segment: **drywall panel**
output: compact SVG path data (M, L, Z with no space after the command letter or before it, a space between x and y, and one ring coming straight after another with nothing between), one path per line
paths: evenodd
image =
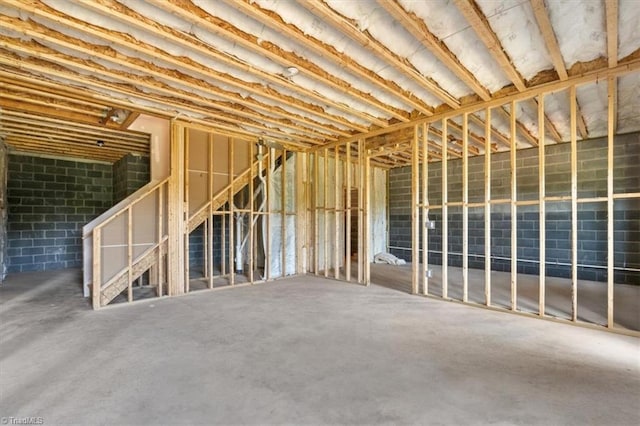
M170 138L170 121L165 119L141 114L127 129L151 134L150 141L150 154L151 176L151 181L161 180L169 176L170 172L169 168Z
M157 239L158 225L158 218L156 213L158 201L158 191L144 198L133 206L132 215L132 220L134 232L132 233L133 241L133 260L145 252L148 248L154 244Z
M208 187L209 177L208 173L209 167L209 134L203 131L193 129L189 129L187 161L188 165L188 199L189 215L192 215L206 203L208 199Z
M247 169L248 169L250 162L249 156L250 148L250 142L245 140L233 139L233 144L234 150L233 154L234 160L234 175L237 176Z

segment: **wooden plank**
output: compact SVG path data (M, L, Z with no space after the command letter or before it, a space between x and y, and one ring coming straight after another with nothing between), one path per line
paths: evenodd
M429 126L423 123L421 126L422 128L422 209L422 219L421 223L422 231L422 268L421 273L423 285L423 295L428 295L429 270L428 265L428 235L429 231L428 220L428 207L429 203L428 198L428 136Z
M463 227L462 233L463 245L463 266L462 270L463 278L463 302L468 302L468 295L469 279L468 274L469 264L468 260L469 254L469 228L468 224L469 218L468 205L469 201L468 196L468 185L469 154L468 150L469 146L468 112L462 115L463 119L463 146L462 169L463 175L462 179Z
M363 192L364 188L364 167L365 145L365 139L359 139L358 142L358 252L357 256L358 260L358 283L364 284L363 258L364 248L364 241L365 241L363 229L364 215L364 196Z
M615 100L616 96L616 79L613 77L608 79L607 148L607 329L613 329L615 324L614 313L614 258L615 254L614 249L614 149L615 135L614 130L615 126L616 106Z
M371 284L370 276L371 252L370 254L371 240L371 162L365 150L364 169L364 186L365 208L363 214L364 218L363 235L364 239L363 244L363 270L365 285L368 286Z
M487 307L491 306L491 108L487 107L485 114L485 142L484 175L484 219L485 231L484 235L485 241L485 267L484 271L485 291L485 304Z
M323 229L324 237L324 275L327 279L329 275L329 265L330 267L329 258L329 223L328 200L328 182L330 174L329 169L329 159L328 150L326 147L323 151L324 158L323 163L324 167L323 168L323 211L324 225Z
M164 242L163 244L164 236L164 220L165 216L164 199L165 187L168 185L164 185L157 188L158 196L158 206L157 204L158 214L157 243L158 247L157 269L158 271L157 276L158 296L163 297L163 289L165 268L163 260L164 258Z
M255 193L254 182L255 176L253 164L255 154L254 152L255 148L254 143L249 143L249 154L248 152L249 160L249 203L250 207L248 215L248 239L247 243L248 245L247 251L248 255L248 265L249 269L248 274L248 280L252 285L254 282L255 255L254 248L254 219L255 215L254 211L255 207L254 204L255 202L254 197Z
M619 11L618 4L618 0L605 0L606 23L607 35L607 48L608 66L612 68L618 65L618 17Z
M445 118L456 117L465 112L473 113L488 107L492 108L504 105L514 100L518 101L525 100L540 94L548 94L561 91L572 85L582 85L591 82L604 80L611 76L619 77L637 71L640 67L640 59L634 59L609 69L594 69L569 78L563 82L555 80L548 83L539 84L524 91L510 94L487 101L468 103L456 110L447 110L428 117L420 117L408 122L392 124L384 128L371 130L344 138L337 142L331 142L319 148L311 148L311 150L320 149L350 142L354 142L361 138L370 138L395 132L404 129L410 128L417 124L438 122Z
M443 119L441 127L442 167L442 251L442 297L446 300L448 297L448 166L448 152L447 148L448 142L448 138L447 119Z
M572 321L577 321L577 314L578 307L577 303L578 263L578 231L577 226L578 222L577 199L577 123L576 100L576 86L570 87L570 127L571 139L570 143L571 153L570 159L571 165L571 272L571 276L572 288L571 292L572 306Z
M272 172L275 167L275 152L274 148L268 147L268 164L266 170L266 214L267 212L266 221L266 236L267 246L265 252L265 276L266 280L271 280L271 259L273 258L272 251L272 233L271 226L272 210L271 205L273 201L273 177Z
M214 193L214 134L209 131L208 138L208 204L208 217L207 221L208 225L207 229L208 249L206 252L206 257L205 264L208 268L208 288L213 289L214 265L213 259L214 247L214 223L212 201Z
M287 236L286 227L286 221L287 217L286 212L286 175L287 153L286 149L283 149L282 153L281 172L281 251L282 255L281 260L281 265L282 277L286 276L286 268L287 264L286 259L287 252L286 251L286 240Z
M127 296L128 302L133 302L133 294L132 283L133 279L132 275L133 255L133 230L132 213L132 209L130 206L127 210L128 219L127 220L127 282Z
M352 209L351 190L352 184L351 180L352 178L351 173L352 169L351 156L351 143L346 143L346 150L345 173L346 205L345 207L346 211L345 242L345 275L347 283L351 281L351 215Z
M546 203L545 199L546 195L545 156L545 129L544 110L545 106L544 99L544 95L540 95L538 101L538 121L539 131L538 156L539 198L538 197L539 210L539 302L538 312L540 317L545 317L546 295Z
M411 180L411 218L412 240L412 294L417 294L419 285L419 261L420 257L419 248L419 206L418 208L419 200L418 196L419 188L419 150L418 143L419 139L418 130L418 125L414 129L414 134L412 142Z
M229 251L228 256L229 266L229 283L231 286L235 285L235 241L235 208L234 197L233 182L235 178L234 168L235 160L234 150L235 142L234 138L229 137L228 142L229 146L228 150L229 162L229 194L228 198L229 202Z
M513 82L518 91L523 91L527 88L523 79L515 67L506 53L497 36L492 29L488 21L476 3L465 0L453 0L454 4L469 23L491 54L498 63L507 77Z
M340 250L341 246L340 237L340 212L339 199L340 189L339 182L341 166L340 165L340 157L338 149L338 145L334 149L334 167L335 171L334 176L334 277L336 280L340 278Z
M101 306L100 300L102 283L101 258L101 248L102 244L101 237L101 228L99 227L93 231L92 242L92 303L93 309L99 309Z
M516 101L510 102L510 136L511 140L510 153L510 187L511 191L510 202L511 230L511 310L517 311L517 269L518 262L517 249L517 164L516 160L517 156L517 124L515 110L516 112Z
M184 213L184 151L183 147L184 135L184 128L180 125L172 121L171 128L171 154L170 158L171 166L171 172L169 180L168 201L169 227L168 260L168 296L183 294L185 290L184 281Z
M319 167L320 163L319 156L319 150L314 153L314 204L314 271L315 275L319 275L320 267L320 249L321 251L320 242L320 205L319 201L320 193L320 189L319 180L320 176Z
M185 131L184 144L183 163L182 163L184 178L184 196L182 202L184 206L185 218L182 222L187 222L188 212L190 211L189 204L190 193L189 186L189 149L191 130L187 127ZM190 253L189 234L188 223L184 223L183 228L183 237L184 241L183 245L184 255L184 279L185 291L187 294L190 290Z

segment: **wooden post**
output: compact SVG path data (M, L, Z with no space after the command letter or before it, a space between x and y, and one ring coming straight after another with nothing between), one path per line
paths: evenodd
M133 227L132 218L132 207L130 206L127 210L127 251L128 271L127 269L128 279L127 296L128 302L133 302L132 283L133 249L133 238L132 231Z
M463 115L463 127L462 160L463 172L462 187L463 231L463 271L463 302L468 302L468 247L469 243L468 238L468 187L468 141L469 137L468 120L468 113L464 112Z
M101 293L102 281L101 258L102 249L101 234L102 229L100 227L96 227L93 232L92 241L92 301L93 309L99 309L101 306Z
M296 200L295 204L296 252L296 274L303 274L307 272L308 266L306 253L307 241L307 226L308 221L307 208L307 189L305 183L305 178L307 175L308 153L297 153L295 156L295 186Z
M577 321L577 283L578 279L577 272L577 264L578 262L577 253L578 248L577 221L577 131L576 86L574 85L570 87L570 112L571 156L571 224L571 275L572 289L571 293L572 297L572 321Z
M229 203L229 249L228 257L229 265L229 284L233 286L235 283L235 277L234 252L235 248L234 239L234 227L235 221L234 212L235 208L234 201L234 186L233 184L235 179L234 172L234 139L230 137L228 140L229 147L228 151L229 159L229 197L228 195Z
M320 249L321 251L320 242L320 206L319 199L320 195L319 180L320 175L319 170L319 166L320 162L319 157L319 150L314 153L314 192L314 271L315 275L319 275L320 265Z
M491 140L492 131L491 122L491 110L488 106L485 111L485 123L484 178L484 186L485 190L484 205L485 237L485 306L491 306L491 203L491 151L492 153Z
M448 297L448 204L448 172L447 168L448 156L448 138L447 119L443 117L442 122L441 138L442 158L442 242L442 297L446 300Z
M345 172L346 204L345 209L346 215L345 236L345 273L347 282L351 282L351 171L352 167L351 160L351 143L346 143L346 150Z
M329 164L328 149L325 147L323 151L324 155L324 160L323 162L324 166L323 170L324 174L323 181L323 209L324 225L323 229L324 235L324 275L327 279L329 275L329 229L328 222L329 218L328 211L328 181L330 173L329 172Z
M371 168L369 155L365 152L364 190L365 204L363 234L364 234L363 253L364 279L366 287L370 285L370 266L371 226L370 227L371 219Z
M428 164L429 160L428 155L428 134L429 126L423 123L422 126L422 211L421 227L422 231L422 268L421 273L423 285L423 294L428 295L429 268L428 267L428 233L429 227L427 222L428 218Z
M247 251L248 255L248 280L252 285L254 282L254 270L255 266L254 257L255 256L254 249L254 194L255 190L254 185L254 180L255 178L253 166L255 154L254 149L254 144L252 141L249 145L249 201L248 236L248 242L247 240L248 247Z
M517 310L517 249L517 164L516 160L517 146L517 139L516 102L511 100L510 117L510 161L511 191L510 201L511 229L511 308L513 311Z
M168 230L169 235L168 244L168 254L167 258L168 270L168 295L172 296L176 295L183 294L185 290L184 281L184 265L185 261L184 252L184 236L185 231L184 220L184 151L183 147L184 135L184 127L172 121L171 130L171 153L170 157L171 171L169 180L168 199L168 213L169 217Z
M412 294L417 294L419 290L419 261L420 257L419 252L419 209L418 205L419 201L418 193L419 189L419 160L418 137L418 126L414 126L414 132L411 147L412 151L411 166L411 216L412 238Z
M209 155L208 162L208 171L209 175L208 184L208 218L206 223L208 223L207 233L208 243L208 248L206 260L206 264L208 265L208 288L212 290L213 286L214 265L213 261L214 243L214 231L213 208L212 203L213 195L213 178L214 174L213 165L214 158L213 151L213 133L208 133L208 151Z
M190 291L190 278L189 263L190 263L188 222L189 216L189 205L188 201L189 197L189 147L190 133L188 128L185 128L184 147L184 160L182 164L184 175L184 190L182 202L184 206L183 221L183 236L184 244L183 242L184 258L184 267L183 271L184 275L184 285L186 294Z
M340 218L339 199L340 190L339 181L341 167L339 167L339 156L338 145L336 145L334 149L334 206L334 277L337 281L340 277L340 247L341 247L339 227Z
M221 216L221 259L220 263L221 267L221 275L224 276L226 275L227 260L226 235L226 219L227 213L223 213Z
M363 259L364 243L365 239L363 231L364 211L364 196L363 192L364 188L364 169L365 143L364 139L359 139L358 142L358 255L358 283L364 283L363 274Z
M281 262L281 267L282 277L286 276L286 268L287 264L286 259L286 239L287 235L286 230L287 215L286 206L286 174L287 154L287 150L283 148L282 152L281 173L281 255L282 253Z
M265 261L265 280L271 280L271 267L272 251L271 222L272 211L271 206L273 194L272 181L272 172L275 166L275 150L272 148L268 148L268 163L266 169L265 205L266 207L266 238Z
M539 316L545 317L546 293L546 200L545 202L546 192L545 163L545 124L544 101L545 94L541 94L538 98L538 125L539 129L538 133L539 181L539 310Z
M158 296L163 297L164 268L163 260L164 256L163 244L164 212L164 191L165 185L163 185L158 187L158 203L157 207L158 211L157 241L158 246L157 263L157 275Z
M616 83L617 81L615 77L608 78L608 114L607 137L607 327L610 329L614 327L614 198L614 181L613 177L614 159L614 135L616 113L615 108Z

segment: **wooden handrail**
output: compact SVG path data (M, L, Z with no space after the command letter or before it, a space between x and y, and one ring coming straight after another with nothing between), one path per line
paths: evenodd
M157 182L150 182L108 210L106 211L83 227L83 234L82 238L84 239L90 236L98 227L102 228L127 210L163 185L168 183L169 177ZM90 226L104 216L110 216L97 224ZM148 185L149 187L145 189Z

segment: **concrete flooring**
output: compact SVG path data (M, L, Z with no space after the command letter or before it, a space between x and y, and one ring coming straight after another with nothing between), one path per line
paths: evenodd
M227 290L202 292L91 311L80 291L80 271L13 275L0 288L0 416L6 418L41 417L45 424L437 424L637 425L640 421L640 339L412 296L376 285L367 288L308 276Z

